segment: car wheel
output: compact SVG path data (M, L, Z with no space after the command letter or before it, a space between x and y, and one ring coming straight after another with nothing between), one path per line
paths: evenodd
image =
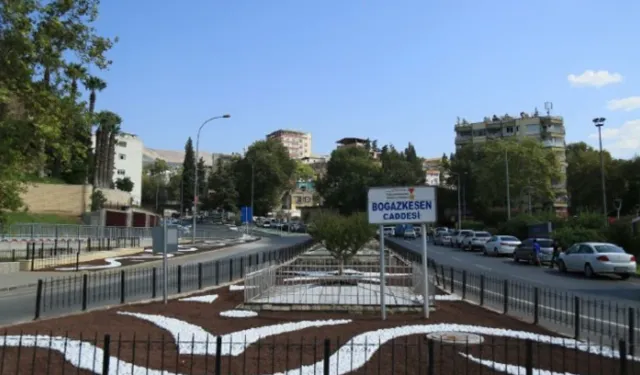
M558 260L560 261L557 261L558 267L560 272L565 273L567 272L567 270L566 266L562 260Z
M520 260L515 252L514 251L513 258L514 262L516 263L520 263Z
M494 252L495 256L500 256L499 251L498 253L498 248L496 248L498 247L494 248Z
M631 274L619 274L619 275L622 280L626 280L630 278L631 276Z
M484 256L488 256L488 253L485 247L483 250L483 254Z
M586 264L584 268L584 272L586 277L589 278L593 278L595 275L593 270L590 264Z

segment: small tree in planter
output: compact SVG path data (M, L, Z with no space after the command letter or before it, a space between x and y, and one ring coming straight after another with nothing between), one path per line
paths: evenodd
M354 257L357 253L373 236L375 232L373 228L368 222L367 215L358 213L347 216L343 216L333 213L326 212L319 215L315 218L310 230L311 237L321 243L339 263L339 275L343 275L344 264Z

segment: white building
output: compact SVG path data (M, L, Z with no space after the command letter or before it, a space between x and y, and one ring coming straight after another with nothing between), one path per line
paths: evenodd
M271 133L266 136L267 139L275 139L280 141L288 151L291 158L296 159L300 159L311 156L312 142L311 133L307 133L298 131L281 129Z
M117 141L115 149L113 182L119 179L127 177L133 182L133 189L131 193L134 205L139 205L141 201L142 183L143 152L144 148L142 140L135 135L127 133L120 133L117 137ZM95 149L95 134L93 137L93 145Z
M431 186L440 186L440 171L438 170L427 170L425 173L425 184Z

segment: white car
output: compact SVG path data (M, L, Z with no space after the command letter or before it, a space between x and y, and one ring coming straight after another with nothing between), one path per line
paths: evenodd
M492 255L496 256L507 255L513 255L514 251L521 243L519 239L513 236L505 235L497 235L492 237L484 244L484 255Z
M403 235L404 239L415 239L417 238L417 234L414 228L406 228L404 231Z
M441 231L436 234L434 238L434 245L445 246L449 246L451 243L451 237L450 233L445 231Z
M486 242L491 238L491 233L484 231L474 231L473 234L465 236L461 248L466 251L467 250L473 251L474 250L483 250Z
M561 272L584 272L586 277L592 277L599 274L614 274L619 276L623 279L627 279L636 273L637 266L635 256L627 253L620 247L614 244L597 242L586 242L575 244L559 255L557 261L558 267Z
M385 236L391 237L395 236L395 227L391 226L386 226L382 228Z
M468 235L474 234L472 230L460 230L454 238L453 237L452 245L456 247L461 247L463 239Z

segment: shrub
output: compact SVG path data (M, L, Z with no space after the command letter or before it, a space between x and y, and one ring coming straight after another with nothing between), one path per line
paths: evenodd
M522 239L527 238L529 230L529 225L534 224L540 223L539 219L533 216L526 214L522 214L503 223L498 226L498 231L502 234L507 234L515 236Z
M568 221L568 225L572 227L576 227L588 229L600 230L604 229L604 224L603 215L601 214L588 212L572 217Z
M567 226L554 231L552 234L552 238L557 241L562 248L566 249L572 245L579 242L602 241L606 240L602 232L594 229L592 229L574 226Z
M486 225L482 222L471 220L463 220L462 223L462 229L474 230L478 230L478 231L482 230L486 230Z

